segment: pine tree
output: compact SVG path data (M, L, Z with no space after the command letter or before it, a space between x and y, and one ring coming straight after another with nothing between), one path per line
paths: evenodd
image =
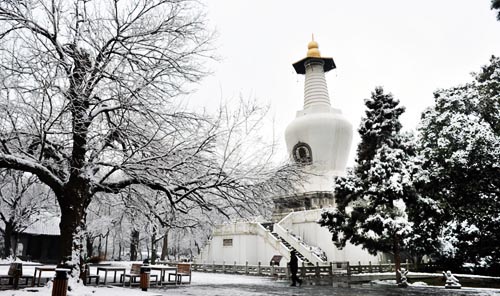
M500 21L500 0L492 0L491 3L491 9L494 9L499 10L498 14L497 15L497 20L499 20Z
M459 268L467 263L477 268L487 267L496 268L496 273L500 272L500 232L500 135L500 58L492 57L490 64L486 66L476 75L474 81L465 85L437 91L435 95L435 105L424 112L422 116L419 144L423 170L419 173L417 185L421 193L439 202L445 210L442 217L445 222L439 237L442 250L442 259L453 268Z
M358 147L356 164L354 170L348 173L347 177L337 179L335 196L336 194L337 208L332 211L323 213L320 224L328 228L337 247L342 248L349 242L355 245L360 245L370 253L375 255L379 252L393 253L396 270L400 269L401 259L400 255L402 250L406 250L409 243L420 241L429 242L416 233L415 229L419 230L426 229L427 223L423 223L416 228L411 218L418 216L422 217L422 211L437 210L432 200L422 200L417 196L412 183L412 177L416 170L413 161L413 147L411 143L412 137L401 133L401 124L398 118L405 110L391 94L385 94L381 87L375 89L370 99L364 100L367 109L359 130L361 141ZM398 281L400 276L396 273Z

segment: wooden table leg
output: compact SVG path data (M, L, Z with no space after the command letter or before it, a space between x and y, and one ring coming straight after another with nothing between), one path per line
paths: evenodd
M36 268L35 270L32 281L32 287L36 286L35 285L36 277L36 270L37 272Z

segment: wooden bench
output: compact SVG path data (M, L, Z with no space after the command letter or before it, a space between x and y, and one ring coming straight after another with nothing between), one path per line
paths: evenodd
M18 263L14 262L10 264L9 269L7 275L0 275L0 285L3 278L4 279L8 279L8 285L12 285L15 289L17 288L19 284L19 280L26 280L25 283L26 287L28 284L28 280L33 278L31 277L33 276L23 276L22 265L22 263Z
M130 273L121 275L121 276L123 280L123 285L124 287L126 282L125 280L128 276L129 280L129 286L133 285L131 284L133 283L137 283L137 279L139 278L140 280L140 271L142 264L132 264L130 271ZM155 275L150 274L150 282L154 277L156 285L158 282L158 277L155 273Z
M85 285L90 284L92 283L92 279L95 279L96 286L100 285L99 284L100 275L90 273L90 267L87 263L84 267L84 283Z
M191 264L187 263L181 263L177 264L177 270L175 274L169 273L168 278L169 282L170 280L170 278L173 274L175 276L175 280L176 284L182 284L182 277L189 277L189 285L191 282Z

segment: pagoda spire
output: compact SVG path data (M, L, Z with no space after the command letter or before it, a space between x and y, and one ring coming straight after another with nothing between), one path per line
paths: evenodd
M319 50L319 45L314 39L314 35L312 35L312 40L308 44L308 50L305 58L293 64L293 66L298 74L305 74L304 95L304 110L314 106L323 106L329 108L331 105L326 81L325 77L325 73L335 68L335 64L332 57L322 57Z

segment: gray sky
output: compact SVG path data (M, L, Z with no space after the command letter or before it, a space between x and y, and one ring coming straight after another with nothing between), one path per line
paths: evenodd
M275 132L280 138L284 149L284 130L303 104L303 77L296 74L291 64L305 57L312 32L323 56L333 57L338 68L328 73L326 77L333 106L341 109L353 124L355 137L349 163L353 162L355 149L359 140L356 130L364 111L364 101L376 86L383 86L387 92L392 92L408 110L401 119L405 129L415 129L422 111L433 103L433 91L466 82L471 79L470 73L487 63L491 55L500 55L500 22L496 21L495 12L490 10L490 0L360 0L356 1L338 0L207 0L208 19L218 32L217 54L223 59L213 66L214 74L201 83L196 94L191 96L192 104L210 106L222 99L237 98L240 94L245 97L257 98L263 103L271 104L276 123Z

